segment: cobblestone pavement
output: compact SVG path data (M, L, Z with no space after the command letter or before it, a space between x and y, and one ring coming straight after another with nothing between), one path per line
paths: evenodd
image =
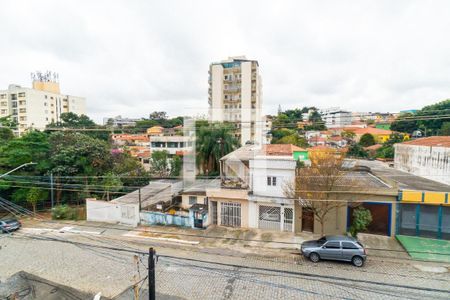
M11 236L3 236L0 240L0 278L4 279L21 270L32 273L50 280L89 292L97 292L101 291L103 295L111 297L118 294L127 287L145 277L147 273L147 256L140 254L148 250L149 245L155 247L159 256L156 269L157 289L159 293L190 299L325 299L331 298L360 299L448 299L450 295L449 285L450 273L426 273L415 268L408 262L397 262L369 259L363 268L356 268L344 263L330 262L311 263L294 254L281 257L263 257L255 255L233 256L228 253L208 253L153 243L137 243L109 236L51 232L29 233L20 231Z

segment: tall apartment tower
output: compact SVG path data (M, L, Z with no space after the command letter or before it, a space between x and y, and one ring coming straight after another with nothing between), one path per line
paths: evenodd
M258 61L254 60L249 60L244 56L231 57L227 60L210 64L209 73L209 95L208 99L209 107L209 120L213 122L228 122L235 127L234 134L240 141L241 145L245 145L248 142L259 144L263 144L262 131L264 124L261 114L262 100L261 86L262 87Z
M17 135L21 135L29 129L36 129L40 130L45 129L46 126L52 122L58 122L62 113L68 112L72 112L78 115L86 114L85 102L85 98L61 94L57 74L48 72L44 73L37 72L36 74L32 74L33 81L32 88L27 88L12 84L5 90L0 90L0 117L10 116L12 120L16 122L19 126L13 131Z

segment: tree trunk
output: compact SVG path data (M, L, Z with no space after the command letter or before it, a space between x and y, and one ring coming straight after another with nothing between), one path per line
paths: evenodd
M33 212L35 215L36 211L36 203L33 202L32 205Z

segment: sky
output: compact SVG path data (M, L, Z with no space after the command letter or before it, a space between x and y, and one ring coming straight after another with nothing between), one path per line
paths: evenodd
M170 116L207 114L208 104L208 64L241 54L258 61L263 83L263 108L265 113L276 113L279 104L284 109L308 106L323 108L336 107L353 111L397 111L417 108L450 98L450 1L377 0L369 1L192 1L185 0L175 1L66 1L15 1L3 1L0 13L0 90L12 83L31 87L30 72L50 70L59 73L62 93L87 97L87 115L100 123L104 117L121 116L128 117L147 117L151 111L166 111Z

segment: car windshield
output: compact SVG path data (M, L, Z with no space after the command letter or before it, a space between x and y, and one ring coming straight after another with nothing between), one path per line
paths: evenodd
M324 244L327 240L325 236L323 237L321 237L321 238L317 240L317 243L322 244Z
M5 220L4 222L7 224L13 224L17 222L16 220Z

